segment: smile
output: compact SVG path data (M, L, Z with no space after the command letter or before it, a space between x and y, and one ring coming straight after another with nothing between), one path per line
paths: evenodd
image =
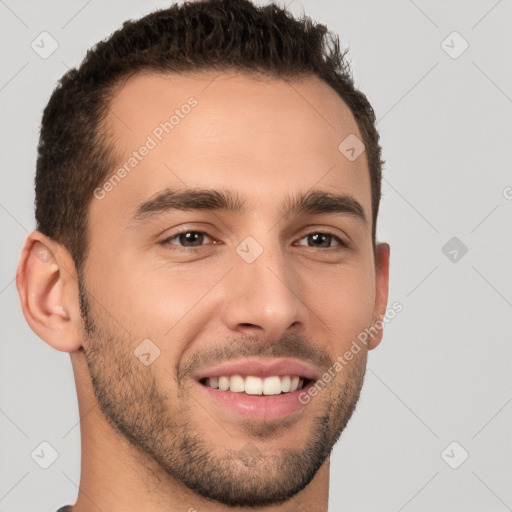
M293 392L297 390L301 390L310 380L295 375L271 376L263 378L250 375L245 377L238 374L229 376L211 377L204 378L200 382L206 386L223 391L230 391L236 393L244 393L247 395L261 395L270 396Z
M299 401L299 394L306 392L315 382L321 373L318 369L298 360L275 358L253 358L228 362L215 367L204 368L193 376L198 386L198 392L229 421L233 416L248 419L260 421L269 421L282 419L293 414L298 415L309 405Z

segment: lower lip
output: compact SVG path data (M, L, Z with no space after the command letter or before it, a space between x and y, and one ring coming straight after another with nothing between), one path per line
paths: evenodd
M281 419L295 412L303 410L308 403L303 404L299 400L300 393L307 393L309 388L314 384L311 380L306 386L299 390L287 393L282 393L278 395L248 395L242 392L223 391L198 383L199 387L206 393L209 398L231 412L247 419L263 421L268 421Z

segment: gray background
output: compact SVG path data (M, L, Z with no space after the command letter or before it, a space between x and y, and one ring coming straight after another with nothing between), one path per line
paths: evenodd
M343 46L350 45L354 76L375 107L386 163L378 237L392 246L390 304L399 300L404 310L386 327L383 343L370 356L366 380L358 408L332 455L330 511L512 511L512 411L511 342L512 274L511 267L512 173L512 70L511 1L339 1L287 0L292 13L304 12L340 35ZM125 19L138 17L169 2L133 0L45 2L0 0L1 67L0 72L1 131L0 172L0 224L1 228L0 301L1 354L0 361L0 512L55 511L60 505L76 502L80 472L80 427L70 355L52 350L29 329L22 315L14 282L17 260L26 236L33 228L33 181L40 117L57 80L69 66L77 66L87 48L119 27ZM59 456L48 469L42 469L30 456L45 441L54 447ZM44 60L30 46L46 30L60 45L53 54Z

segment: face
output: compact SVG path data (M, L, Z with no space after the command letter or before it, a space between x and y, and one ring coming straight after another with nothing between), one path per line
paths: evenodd
M283 502L302 490L322 466L354 410L363 381L368 347L364 347L339 371L335 363L382 311L375 307L378 289L371 233L371 189L365 153L352 162L337 147L351 133L362 138L348 107L328 85L313 77L290 85L280 80L258 80L242 74L205 75L139 75L130 79L116 94L104 127L116 147L117 165L110 180L99 185L90 207L89 228L90 245L81 281L82 311L86 324L83 346L96 397L107 420L141 452L142 461L156 462L163 472L201 495L233 506L252 506ZM332 377L314 393L309 392L329 370Z

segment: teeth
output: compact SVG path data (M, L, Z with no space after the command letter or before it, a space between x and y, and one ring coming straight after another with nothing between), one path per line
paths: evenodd
M282 389L280 377L276 376L268 377L263 380L263 394L268 395L273 395L280 394Z
M244 380L240 375L233 375L232 377L231 375L229 389L234 392L241 392L245 391Z
M246 394L257 395L261 395L262 393L263 386L262 385L262 379L257 377L252 376L248 376L245 380L245 390Z
M285 375L287 376L272 376L264 378L253 376L242 377L240 374L230 376L210 377L205 379L205 384L210 387L217 388L222 391L240 392L244 392L249 395L276 395L295 391L304 387L304 379L297 376Z
M230 381L229 377L224 376L220 376L222 377L219 377L219 389L223 391L224 391L228 390L230 385Z

